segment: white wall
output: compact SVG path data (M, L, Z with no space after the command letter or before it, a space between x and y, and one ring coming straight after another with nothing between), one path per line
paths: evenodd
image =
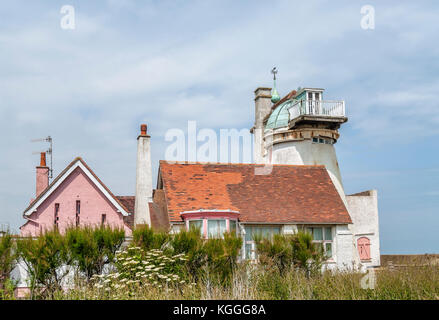
M379 229L378 209L377 200L377 190L372 190L358 195L349 195L346 197L348 204L348 208L353 224L352 231L353 231L355 247L357 245L357 241L360 237L364 236L370 239L370 244L371 262L363 262L361 263L367 267L380 266L380 252Z
M330 144L313 143L310 139L295 141L289 141L273 145L272 154L272 163L275 164L310 165L325 165L330 177L340 196L345 204L346 206L346 201L339 168L334 145Z

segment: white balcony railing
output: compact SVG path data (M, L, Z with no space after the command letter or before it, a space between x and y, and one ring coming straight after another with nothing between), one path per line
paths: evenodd
M294 119L302 115L314 115L334 117L345 117L345 101L317 100L299 100L292 105L288 108L290 115L290 119Z

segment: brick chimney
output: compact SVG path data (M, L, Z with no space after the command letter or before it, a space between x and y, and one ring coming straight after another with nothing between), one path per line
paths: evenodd
M49 183L49 167L47 167L46 162L46 153L42 151L40 161L40 165L36 167L36 197L37 197L48 187Z
M150 137L147 133L147 124L142 124L140 128L141 130L140 134L137 139L138 140L137 147L136 183L135 205L134 212L134 225L147 224L151 227L151 221L149 207L149 202L152 202L152 175L151 162L150 141Z

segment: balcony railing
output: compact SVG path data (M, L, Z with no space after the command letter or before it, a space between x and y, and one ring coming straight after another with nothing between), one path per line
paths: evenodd
M345 117L345 101L317 100L299 100L288 108L290 115L290 119L294 119L302 115L313 115L333 117Z

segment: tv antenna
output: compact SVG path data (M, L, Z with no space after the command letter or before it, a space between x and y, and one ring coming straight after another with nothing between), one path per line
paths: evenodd
M52 179L53 177L53 156L52 158L53 150L53 141L51 137L52 136L49 136L45 138L33 139L32 138L31 142L45 142L49 143L49 148L44 152L49 155L50 155L50 161L49 174L49 178ZM32 154L39 154L42 152L40 151L34 151L36 152L32 152Z

